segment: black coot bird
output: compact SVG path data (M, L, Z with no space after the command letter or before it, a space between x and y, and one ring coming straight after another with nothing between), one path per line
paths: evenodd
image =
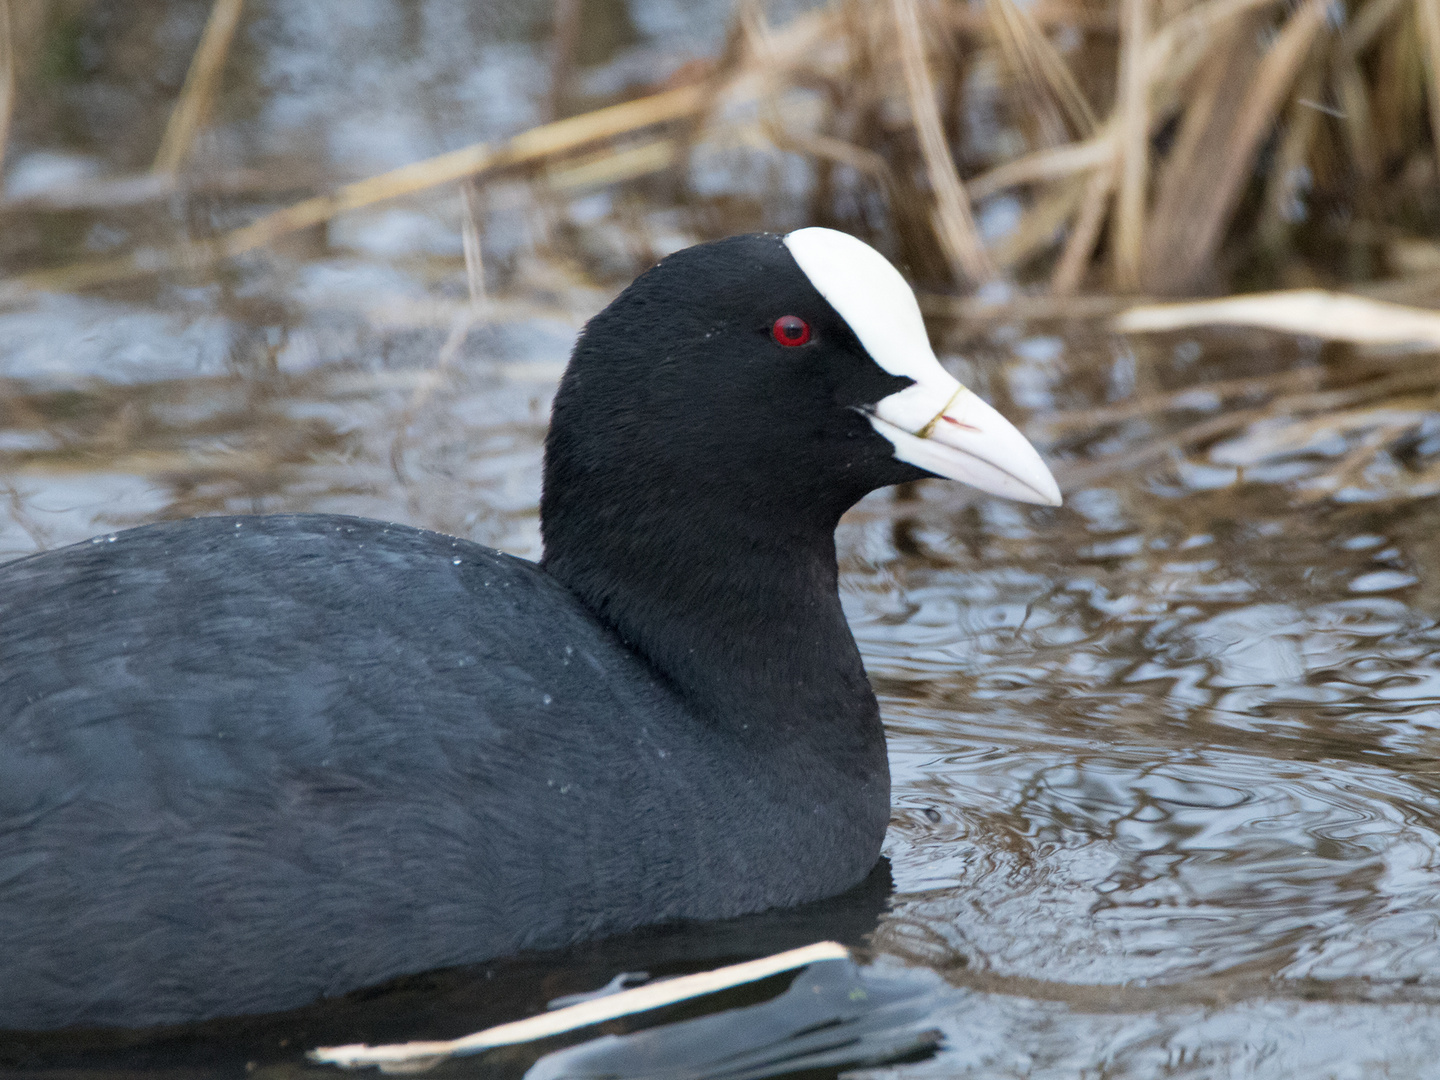
M823 898L861 881L877 860L889 813L888 761L877 705L839 603L833 533L842 513L870 490L935 474L1033 503L1058 504L1060 494L1040 457L1011 425L946 373L933 356L913 293L884 257L847 234L816 228L733 238L677 252L637 279L581 335L555 401L545 460L541 565L428 531L343 516L209 517L132 529L0 566L0 1028L165 1024L289 1008L407 973L568 943L667 920L720 918Z

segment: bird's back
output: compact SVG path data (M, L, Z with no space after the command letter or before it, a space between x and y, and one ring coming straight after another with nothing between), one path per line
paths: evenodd
M722 786L731 752L712 745L662 679L537 566L455 538L361 519L312 516L197 519L131 530L0 567L0 940L7 943L0 997L0 1028L152 1023L284 1008L406 972L463 962L690 913L705 886L703 861L676 850L677 838L727 827ZM732 908L764 906L763 899L727 896Z

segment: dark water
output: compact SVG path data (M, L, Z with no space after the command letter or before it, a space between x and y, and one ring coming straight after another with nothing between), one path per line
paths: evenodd
M1314 443L1237 472L1235 441L1086 482L1085 465L1155 434L1142 423L1075 438L1046 425L1049 414L1208 379L1314 367L1324 360L1307 342L1234 335L1128 344L1088 328L1003 326L937 328L948 364L1019 419L1078 478L1058 511L1000 503L939 483L875 495L854 510L839 532L845 602L887 718L895 785L889 873L843 901L723 927L661 933L408 982L393 992L273 1022L250 1021L124 1044L0 1039L0 1060L72 1075L282 1075L302 1069L298 1051L322 1042L452 1036L539 1010L549 998L599 987L621 970L686 971L829 937L867 945L876 972L919 977L944 1048L928 1060L892 1067L895 1077L1403 1077L1440 1075L1440 517L1432 499L1309 498L1305 479L1345 448ZM560 188L508 178L481 192L487 299L476 317L469 304L454 189L357 213L213 275L131 283L97 295L40 295L0 309L0 559L166 516L304 510L354 513L423 525L537 556L539 456L551 394L577 327L649 260L704 233L652 180L612 189ZM549 6L351 0L295 5L257 0L249 7L215 129L197 146L197 164L215 170L259 167L283 178L264 191L68 212L9 207L0 243L8 272L211 232L323 185L543 120ZM6 162L10 196L145 167L207 6L173 0L148 5L76 4L42 100L20 115ZM576 93L599 100L718 49L728 6L584 4L591 47ZM701 175L712 193L751 193L741 166Z

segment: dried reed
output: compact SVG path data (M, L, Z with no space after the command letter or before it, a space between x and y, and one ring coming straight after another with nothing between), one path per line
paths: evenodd
M928 285L983 283L1001 270L1058 297L1106 284L1145 295L1181 295L1223 287L1234 272L1267 267L1338 284L1348 263L1323 254L1392 237L1387 253L1440 226L1440 154L1422 110L1440 107L1440 0L1350 0L1341 26L1329 0L1306 0L1289 13L1275 0L1048 0L1039 6L989 0L978 11L953 0L838 0L771 30L754 2L737 9L737 33L705 81L543 126L499 144L469 147L309 198L202 245L181 245L159 256L64 268L25 279L32 287L71 288L238 255L349 210L510 167L540 165L572 186L621 183L686 164L697 149L745 144L812 159L817 179L808 216L864 234L902 257ZM217 0L155 164L160 172L179 168L213 98L227 47L241 13L240 0ZM552 76L552 108L565 96L578 9L568 2L557 9L562 31ZM1019 201L1016 225L983 241L976 220L996 198ZM760 118L740 131L732 115L744 101L760 105ZM689 125L638 143L629 134L677 120ZM994 119L980 124L970 101L992 100ZM792 107L819 91L820 108Z
M800 156L814 180L800 210L753 197L742 227L798 217L855 231L897 257L923 286L926 312L982 322L999 318L1111 316L1119 294L1163 298L1259 287L1363 288L1424 308L1440 298L1440 0L1103 0L982 0L838 0L771 28L759 0L744 0L729 45L696 83L655 88L646 96L443 155L306 198L212 239L11 278L12 288L72 289L200 266L256 250L349 211L461 181L468 186L465 247L472 299L482 295L478 267L481 220L468 187L500 172L531 176L546 192L625 183L666 171L671 182L645 189L648 198L670 198L701 236L742 226L734 193L717 196L689 184L698 154L740 152ZM1422 363L1407 380L1361 379L1364 391L1270 387L1268 401L1202 420L1090 470L1093 475L1196 449L1263 419L1294 421L1296 438L1332 413L1355 446L1330 476L1343 487L1416 427L1414 397L1440 394L1440 369ZM1133 311L1120 324L1128 333L1221 318L1356 341L1400 338L1440 346L1434 313L1368 306L1359 297L1288 293L1221 308ZM241 0L216 0L155 164L162 174L181 169L214 98ZM55 207L168 197L175 185L113 178L48 200ZM567 98L580 5L564 0L550 98L557 116ZM1006 304L957 294L1002 275L1016 283ZM5 52L0 50L0 106L10 98Z
M233 37L240 21L244 0L215 0L190 66L178 100L172 111L152 168L155 173L173 173L179 170L190 156L194 138L210 112Z
M0 0L0 171L3 168L11 120L13 115L17 81L15 67L15 54L12 29L13 23L10 0Z
M914 0L893 0L900 55L909 103L935 202L933 211L936 234L958 280L980 283L994 277L995 269L976 232L969 201L957 172L954 156L945 138Z

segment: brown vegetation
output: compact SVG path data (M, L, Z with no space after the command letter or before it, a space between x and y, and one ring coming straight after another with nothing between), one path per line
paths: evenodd
M1170 296L1217 291L1236 281L1304 284L1352 282L1440 268L1440 192L1431 120L1440 114L1440 3L1435 0L1309 0L1290 6L1274 0L1052 0L1030 5L1010 0L840 0L772 28L758 4L745 0L724 56L686 72L701 81L517 135L503 145L468 148L307 201L223 238L210 257L233 254L350 208L501 169L552 167L582 151L590 153L588 184L674 169L696 148L762 144L813 164L808 219L854 230L894 252L930 285L963 289L1002 274L1065 295L1082 289ZM190 143L219 87L228 44L243 11L239 0L217 0L154 162L159 174L183 170ZM37 24L26 0L0 1L0 105L13 78L6 29ZM1015 226L981 243L972 209L1009 194L1020 203ZM76 269L76 285L105 276ZM555 79L567 79L570 65L556 60ZM175 263L194 264L194 251L176 253Z
M540 193L643 182L645 197L679 209L699 236L802 221L848 229L886 249L922 285L929 314L1022 318L1111 316L1131 298L1163 298L1264 287L1347 289L1423 306L1440 294L1440 46L1440 0L981 0L838 0L773 26L758 0L741 0L724 53L624 102L568 116L577 7L560 4L549 123L498 143L479 144L304 198L218 235L180 238L169 248L33 271L0 283L11 299L29 288L80 289L162 273L190 274L355 209L446 185L473 185L493 176L529 177ZM189 170L189 147L222 87L228 45L243 14L241 0L217 0L148 176L92 183L93 192L54 192L57 209L106 198L157 199L187 190L264 188L265 176L209 176ZM1357 440L1328 491L1394 445L1429 411L1440 382L1404 378L1401 414L1386 390L1394 363L1341 366L1332 357L1301 404L1278 390L1245 413L1184 426L1180 449L1200 446L1255 419L1300 413L1312 425L1335 388L1378 381L1360 396L1377 418L1369 425L1350 408L1341 426ZM756 190L705 195L692 188L696 155L798 157L810 178L800 208ZM1354 304L1310 332L1370 347L1378 340L1434 342L1390 308ZM5 131L17 75L13 42L45 23L28 0L0 0L0 137ZM1282 294L1247 308L1246 323L1295 331L1295 297ZM991 280L1006 282L1000 304L965 297ZM1200 309L1171 327L1229 319L1224 310ZM467 249L477 267L480 240L472 205ZM1154 331L1142 318L1119 326L1130 333Z

